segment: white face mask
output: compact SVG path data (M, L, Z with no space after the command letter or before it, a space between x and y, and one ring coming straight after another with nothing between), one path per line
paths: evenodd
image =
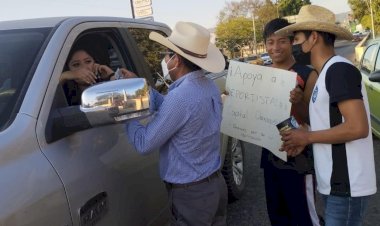
M165 78L169 75L169 71L167 67L167 62L166 64L165 59L166 58L162 59L161 64L162 70L162 74L164 79L170 79L170 75L169 78Z
M165 60L165 56L161 62L161 65L164 78L171 81L173 80L171 78L169 72L177 68L176 67L176 66L173 68L169 70L168 67L168 63L172 60L175 55L175 53L168 61L167 63Z

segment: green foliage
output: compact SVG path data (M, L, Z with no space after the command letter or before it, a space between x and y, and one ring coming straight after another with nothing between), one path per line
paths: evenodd
M353 14L354 18L359 20L360 21L363 17L363 16L371 14L370 13L369 9L367 6L365 2L367 0L348 0L348 4L349 4Z
M217 39L216 44L218 47L227 49L231 53L237 51L236 46L249 46L253 49L254 38L253 27L253 15L255 19L256 41L258 43L262 41L262 34L265 24L269 21L277 17L277 6L270 0L243 0L239 2L227 2L225 7L219 14L219 21L216 30Z
M236 17L238 18L233 18L225 22L219 23L216 28L215 32L217 39L216 45L221 48L224 48L231 52L235 52L234 49L237 45L241 46L245 46L251 43L253 39L253 33L252 20L248 18L240 17Z
M166 51L166 48L162 45L149 39L149 34L151 31L147 29L133 28L129 28L128 30L135 39L136 43L140 50L143 54L144 57L149 64L149 66L152 72L160 72L161 70L161 64L160 64L163 57L163 56L159 55L159 51L160 52ZM158 32L160 33L165 36L166 36L163 32ZM154 50L156 51L151 51Z
M353 13L354 18L358 20L362 24L363 28L370 28L370 30L372 26L371 23L372 23L370 13L370 0L348 0L348 2ZM380 31L380 0L372 0L372 7L374 20L375 30L378 34Z
M372 25L371 26L372 21L371 23L371 17L368 15L364 15L361 20L360 22L362 25L364 29L371 29Z
M258 42L262 41L263 38L262 35L264 28L265 24L271 20L276 18L279 16L279 12L277 9L276 5L271 2L270 0L266 0L265 4L263 5L257 10L256 15L257 16L255 21L256 25L256 30L259 34L258 39L257 37Z
M230 19L232 18L243 17L247 17L251 15L252 11L256 11L258 9L263 5L262 0L242 0L240 1L236 1L226 2L226 6L221 10L218 17L219 21L219 23L226 22Z
M380 33L380 0L372 0L373 14L374 16L375 30L377 33Z
M280 16L281 17L293 15L297 15L300 9L303 5L310 5L312 1L308 0L278 0L277 3L279 8Z

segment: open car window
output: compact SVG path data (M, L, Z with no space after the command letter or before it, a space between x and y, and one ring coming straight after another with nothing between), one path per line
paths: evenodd
M119 68L126 68L133 71L131 61L126 57L122 58L121 44L119 41L117 31L112 29L96 29L87 31L79 36L75 41L72 48L85 50L95 61L95 63L106 66L110 68L115 71ZM74 80L69 80L62 83L63 90L66 98L69 105L79 105L81 101L81 94L84 88ZM66 63L62 72L69 71L68 65Z

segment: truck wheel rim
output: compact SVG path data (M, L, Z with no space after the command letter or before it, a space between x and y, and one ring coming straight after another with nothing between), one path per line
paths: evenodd
M240 141L235 138L233 138L232 143L232 147L231 149L232 159L233 177L236 184L239 185L242 183L243 175L243 159L242 148L240 144Z

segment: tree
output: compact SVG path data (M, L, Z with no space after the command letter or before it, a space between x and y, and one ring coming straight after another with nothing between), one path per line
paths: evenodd
M227 49L230 53L236 52L236 46L244 46L248 45L252 40L252 22L250 19L243 17L234 18L227 20L229 21L219 23L216 28L215 33L217 37L217 41L216 44L218 47Z
M264 25L272 19L277 17L277 9L271 0L243 0L239 2L227 2L223 10L220 11L218 19L218 24L216 28L217 46L228 49L230 52L234 52L234 48L236 45L243 46L250 46L253 52L254 42L253 19L253 15L255 20L256 41L259 42L262 40L262 34Z
M278 3L280 17L288 16L293 15L297 15L301 7L305 5L310 5L312 1L308 0L280 0L276 2Z
M364 28L368 28L372 29L372 23L370 13L370 1L368 0L348 0L348 2L353 13L354 18L358 20L362 24ZM380 0L372 0L372 5L373 15L374 19L375 31L380 32Z
M299 9L304 5L311 4L310 0L242 0L238 2L226 2L226 6L220 11L218 18L218 24L216 28L217 44L218 47L227 49L232 53L236 45L245 46L249 46L253 52L254 43L253 24L255 24L256 42L258 43L262 41L262 35L265 24L271 20L279 16L293 15L298 14Z
M247 17L251 15L252 11L252 10L256 10L262 6L262 1L260 0L243 0L239 2L226 2L226 6L220 11L218 18L218 22L220 23L228 21L230 19L240 17Z
M259 8L257 9L256 14L256 32L257 30L260 35L259 35L257 40L260 41L262 41L262 35L264 28L265 24L271 20L276 18L280 15L277 14L277 8L275 4L271 1L270 0L266 0L264 4Z

